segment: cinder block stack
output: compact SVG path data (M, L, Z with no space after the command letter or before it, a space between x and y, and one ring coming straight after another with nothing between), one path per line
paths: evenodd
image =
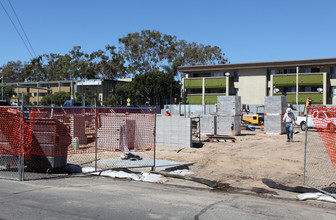
M79 140L79 144L87 144L87 137L85 133L85 117L84 115L80 115L74 114L75 115L71 115L70 133L70 134L72 138L77 137Z
M234 135L238 135L241 134L241 97L239 96L218 96L217 99L217 110L216 129L217 135L232 135L232 124L233 126Z
M216 134L216 116L212 115L202 115L200 118L200 133L203 134Z
M283 116L286 111L288 104L288 97L286 96L266 96L264 100L265 111L264 120L264 133L267 134L282 134L286 132L285 125L282 121Z
M135 128L135 120L131 119L127 119L123 114L117 115L119 114L102 114L98 117L100 117L100 125L98 129L98 149L110 150L114 150L118 149L124 151L134 148Z
M192 147L192 125L191 118L179 117L157 117L156 122L156 146L175 147Z

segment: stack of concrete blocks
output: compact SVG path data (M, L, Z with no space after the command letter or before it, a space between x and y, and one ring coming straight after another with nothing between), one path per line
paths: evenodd
M129 119L123 114L112 114L114 113L106 114L99 114L99 124L97 134L97 139L98 149L114 151L115 150L126 151L130 150L134 148L135 128L135 119Z
M15 155L17 155L17 152L15 152L15 148L13 149L10 144L10 141L13 143L13 141L16 142L16 140L8 140L11 137L8 137L8 139L6 137L0 129L0 165L9 165L18 159L16 159ZM14 135L13 138L14 139Z
M155 126L155 115L149 114L138 114L134 117L135 121L135 128L134 137L135 135L134 142L134 149L137 150L149 150L154 149L154 135L153 137Z
M201 115L200 118L200 134L204 135L209 134L216 134L216 116L214 115Z
M70 133L68 128L64 124L60 122L56 119L52 119L48 118L44 119L40 118L33 121L33 134L34 136L32 144L32 154L36 154L30 162L32 166L44 168L53 168L64 167L67 163L68 145L70 145L71 141Z
M241 133L241 97L239 96L218 96L217 99L217 110L216 129L217 135L232 135L232 124L233 126L233 134L236 135L240 135Z
M264 133L267 134L282 134L286 132L285 123L282 121L284 113L285 113L288 106L288 97L286 96L266 96L264 100L265 111L264 120Z
M164 117L157 117L156 122L156 145L158 146L173 147L192 147L192 123L191 118L180 117L170 116L172 117L168 117L162 116Z
M87 144L87 137L85 133L85 116L83 115L77 114L73 114L72 116L71 114L70 125L70 134L73 140L78 140L79 142L79 144Z

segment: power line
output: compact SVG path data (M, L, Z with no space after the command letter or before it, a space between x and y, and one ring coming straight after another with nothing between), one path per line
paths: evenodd
M20 20L17 15L16 12L13 7L10 1L11 0L8 0L8 2L11 7L18 22L19 23L22 30L29 44L32 51L35 56L36 57L37 57L35 52L26 33L20 21Z
M2 7L7 15L7 16L10 20L16 31L21 39L25 46L32 58L34 58L34 57L31 52L26 43L22 37L16 26L8 13L1 1L0 2L0 3Z

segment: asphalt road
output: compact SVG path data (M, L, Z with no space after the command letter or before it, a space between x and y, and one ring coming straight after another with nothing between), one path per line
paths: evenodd
M309 205L305 202L301 202L293 200L274 199L235 193L216 192L207 190L194 189L161 184L157 184L119 180L102 177L73 177L67 178L20 182L7 180L0 180L0 196L1 200L0 211L0 220L7 219L114 219L118 220L127 219L220 219L326 219L335 219L336 213L336 208L324 208L318 205Z

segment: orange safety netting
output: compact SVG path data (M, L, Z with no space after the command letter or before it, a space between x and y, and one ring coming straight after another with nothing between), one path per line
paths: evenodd
M23 119L21 110L19 108L7 107L1 107L0 110L0 154L3 155L16 155L16 156L25 154L29 151L32 141L32 131L28 123Z
M334 168L336 168L336 129L335 131L336 125L336 108L330 107L332 108L328 108L324 106L314 106L312 107L308 107L308 110L311 118L322 140L327 151L331 161Z
M110 151L141 151L152 150L154 146L155 116L155 109L136 109L110 108L31 108L26 111L25 120L20 108L4 107L0 107L0 156L9 155L26 155L25 158L29 159L32 155L48 157L61 156L65 156L69 154L80 154Z

